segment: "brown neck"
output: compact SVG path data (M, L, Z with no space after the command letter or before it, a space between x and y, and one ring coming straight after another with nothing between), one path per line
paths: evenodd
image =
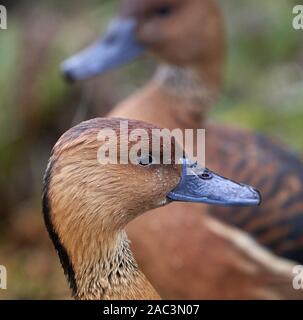
M71 253L71 257L74 270L77 287L75 298L82 300L117 300L160 299L159 296L141 271L140 271L129 247L129 242L125 232L121 231L120 233L110 239L102 239L102 241L97 241L91 240L89 246L85 246L84 252L78 247L76 252Z
M205 66L202 67L198 66L190 68L184 68L165 64L159 66L152 81L157 84L168 93L179 98L185 102L187 102L191 109L196 109L202 114L207 111L214 102L217 97L221 80L221 75L218 67L213 68L213 65Z
M175 129L173 128L188 129L202 128L204 119L207 112L214 103L217 97L221 83L221 77L222 63L213 64L206 65L189 68L183 68L167 65L161 65L157 70L152 80L142 89L123 102L108 115L117 117L117 116L140 120L148 122L164 128Z

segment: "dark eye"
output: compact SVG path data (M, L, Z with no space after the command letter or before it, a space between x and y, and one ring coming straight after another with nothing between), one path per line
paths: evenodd
M152 155L147 155L149 156L143 156L138 159L138 164L141 166L148 166L154 163L154 159Z
M212 175L211 172L210 172L207 170L206 170L201 174L199 176L201 179L206 180L212 179Z
M154 15L158 16L159 17L164 17L169 16L172 12L172 7L169 5L164 5L160 7L159 7L154 10Z

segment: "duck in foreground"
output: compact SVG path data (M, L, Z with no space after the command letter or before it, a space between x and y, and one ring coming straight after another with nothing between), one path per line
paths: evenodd
M80 124L66 132L59 140L55 146L48 164L44 180L43 209L45 222L50 236L58 253L73 294L76 299L158 299L159 295L140 270L131 252L128 239L124 229L128 223L146 211L165 205L173 201L186 201L226 205L244 205L257 206L261 201L259 192L253 188L224 178L191 162L185 158L179 163L175 161L172 152L171 164L155 164L151 154L143 159L140 151L137 160L137 164L100 164L97 154L107 139L99 134L104 129L110 129L117 133L119 142L126 137L119 136L118 130L121 119L97 118ZM152 140L152 131L155 127L146 123L132 120L128 122L130 130L143 129L148 133L148 137ZM175 145L174 140L166 140L161 143L161 159L165 144L169 143L174 151ZM129 141L127 151L128 153L135 143Z

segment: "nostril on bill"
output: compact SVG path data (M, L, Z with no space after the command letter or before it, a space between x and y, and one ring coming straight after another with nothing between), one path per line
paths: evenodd
M211 174L207 173L203 173L199 175L199 179L200 178L204 180L208 180L212 178Z
M204 180L208 180L212 179L213 175L209 171L208 169L205 169L203 173L199 174L198 177Z

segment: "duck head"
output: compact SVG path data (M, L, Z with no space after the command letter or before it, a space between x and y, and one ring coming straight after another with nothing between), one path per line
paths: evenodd
M43 206L44 219L50 236L59 255L62 265L67 276L74 296L78 299L142 299L141 291L152 292L147 286L131 253L124 228L130 221L146 211L165 205L172 201L184 201L231 205L257 205L260 201L259 193L251 187L239 184L219 176L190 162L184 157L180 161L175 161L177 146L168 132L161 135L159 150L161 162L156 164L153 152L148 148L146 154L138 146L138 141L129 138L136 129L143 129L146 134L142 134L138 140L153 142L159 132L154 126L138 121L128 121L128 130L121 132L121 119L99 118L82 123L71 129L60 138L53 150L44 179ZM111 155L111 146L116 143L118 163L107 163L101 161L100 155ZM130 157L131 163L122 165L121 160L126 155ZM164 155L166 148L171 148L170 156ZM171 164L161 164L165 160L171 160ZM115 156L108 158L111 162Z
M147 51L153 54L163 62L183 67L196 68L201 66L207 68L213 63L219 70L222 64L224 52L224 36L222 16L215 0L122 0L119 14L111 23L104 37L88 48L68 59L62 65L62 70L68 80L82 80L112 70L141 56Z
M57 230L63 229L68 230L79 227L79 221L89 229L89 225L105 232L112 230L123 229L129 222L140 214L173 201L197 202L221 205L245 205L252 206L260 204L260 194L253 188L224 178L184 158L179 162L175 161L175 143L173 139L161 139L160 158L164 158L163 151L169 144L171 148L171 164L157 164L153 153L149 149L147 156L143 156L141 152L136 153L135 163L125 164L101 164L98 159L98 155L104 146L107 138L102 135L105 129L116 133L118 145L117 150L117 160L121 159L119 143L126 138L121 135L120 126L122 119L99 118L81 123L64 134L54 147L45 178L45 194L48 200L48 206L52 212L52 218ZM158 133L154 131L155 127L145 123L133 120L128 120L128 132L143 128L147 133L146 137L142 136L141 140L148 139L152 141ZM127 153L135 146L137 142L128 142Z

